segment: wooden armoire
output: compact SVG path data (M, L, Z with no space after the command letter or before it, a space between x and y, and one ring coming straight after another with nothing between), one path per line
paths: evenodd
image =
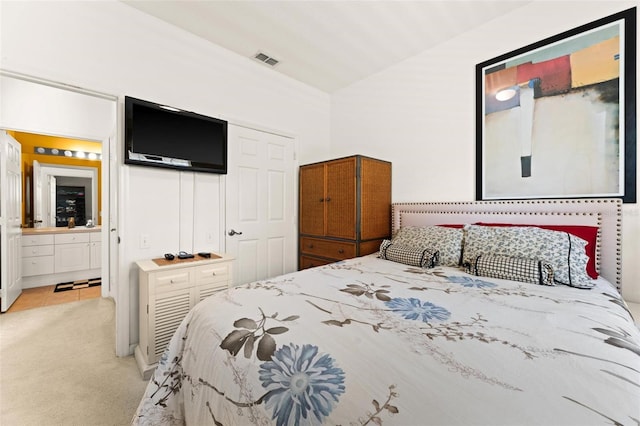
M391 163L385 161L358 155L300 166L299 176L299 270L377 252L383 239L389 238L391 230Z

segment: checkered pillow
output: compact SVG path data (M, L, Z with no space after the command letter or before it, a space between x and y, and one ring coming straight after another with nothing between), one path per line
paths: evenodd
M432 268L438 265L439 259L439 252L428 248L422 249L412 247L406 245L393 243L389 240L383 240L380 247L379 256L380 258L412 266L416 266L424 268Z
M487 254L483 254L476 257L472 265L469 265L470 272L478 276L490 277L531 283L536 284L554 286L554 271L552 266L549 262L532 259L499 255Z

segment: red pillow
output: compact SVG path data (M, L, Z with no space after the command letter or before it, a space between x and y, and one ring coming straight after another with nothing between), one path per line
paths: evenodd
M589 276L594 279L598 278L598 273L596 269L596 250L598 227L579 225L539 225L519 224L497 223L484 223L480 222L475 225L488 226L533 226L545 229L566 232L588 241L585 247L585 252L589 259L587 264L586 271Z

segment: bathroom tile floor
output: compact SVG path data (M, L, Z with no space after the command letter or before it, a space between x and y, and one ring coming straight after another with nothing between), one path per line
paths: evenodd
M55 305L75 301L99 297L101 296L101 287L97 286L73 290L58 292L54 292L55 285L51 285L34 288L23 289L22 293L6 313L20 311L44 306Z

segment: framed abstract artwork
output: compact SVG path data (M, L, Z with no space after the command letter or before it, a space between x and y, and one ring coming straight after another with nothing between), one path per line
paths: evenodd
M629 203L636 203L636 66L636 8L632 8L535 43L476 65L476 200L618 197Z

